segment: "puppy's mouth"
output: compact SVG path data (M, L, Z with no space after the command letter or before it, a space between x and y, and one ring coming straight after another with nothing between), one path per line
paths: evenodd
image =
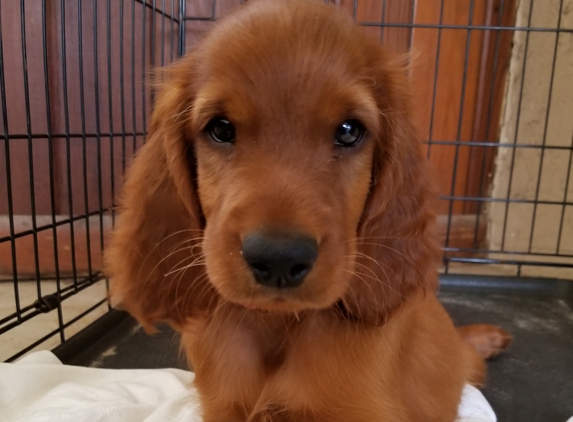
M296 300L287 298L278 294L274 294L264 298L240 300L235 302L236 303L250 311L269 313L300 313L312 307L308 304L304 304Z
M281 288L262 285L253 276L247 272L243 265L230 273L241 274L237 277L211 278L211 281L223 299L241 307L248 311L257 312L292 314L296 315L308 311L313 311L330 308L345 294L346 288L337 289L338 286L344 287L347 283L330 283L324 282L335 278L340 282L341 278L335 276L329 271L323 275L322 268L311 271L307 280L299 286Z

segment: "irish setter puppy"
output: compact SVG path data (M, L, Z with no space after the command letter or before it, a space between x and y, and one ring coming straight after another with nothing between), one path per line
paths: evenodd
M435 296L439 250L434 231L434 194L426 162L412 124L406 77L401 66L347 17L321 2L309 0L253 1L216 25L215 29L184 58L163 73L164 82L153 113L148 139L128 173L118 221L107 256L107 271L112 280L112 298L149 329L158 321L166 321L181 333L184 348L195 371L205 422L415 422L454 422L463 385L480 383L485 373L482 357L461 337ZM479 346L483 357L504 347L509 337L496 327L480 326L476 338L470 326L461 333Z

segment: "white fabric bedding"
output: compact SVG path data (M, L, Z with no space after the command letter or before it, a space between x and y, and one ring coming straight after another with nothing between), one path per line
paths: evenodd
M143 422L201 422L197 394L191 386L193 373L175 369L156 369L118 370L80 367L64 365L49 351L40 351L32 354L13 364L0 363L0 422ZM475 388L466 386L460 406L458 422L496 422L495 414L482 394Z

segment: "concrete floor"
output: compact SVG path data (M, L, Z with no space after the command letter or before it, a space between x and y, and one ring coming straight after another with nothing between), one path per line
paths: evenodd
M55 310L48 313L38 315L16 327L0 335L0 362L4 361L49 333L58 328L58 312ZM102 280L62 302L62 315L64 323L68 322L98 302L106 297L106 281ZM15 312L15 295L13 281L0 281L0 319ZM65 329L65 337L69 338L107 312L107 304L103 304ZM38 298L37 285L36 281L21 281L18 283L20 304L22 308L35 302ZM60 344L60 335L56 334L32 350L50 350ZM41 282L42 295L56 292L56 282L51 280Z

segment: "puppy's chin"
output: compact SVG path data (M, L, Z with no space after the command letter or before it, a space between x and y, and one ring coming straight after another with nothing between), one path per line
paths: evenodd
M237 302L237 304L249 311L282 314L299 314L310 309L302 304L284 300L277 299L270 301L253 301Z
M313 295L312 300L308 300L302 297L295 289L268 289L268 291L262 291L257 289L249 294L234 294L235 292L224 291L218 290L221 297L227 301L252 311L261 311L273 313L279 313L298 314L305 311L326 309L332 306L339 300L340 296L331 294L319 295Z
M299 314L306 311L323 309L331 306L334 302L328 302L319 304L315 303L306 303L290 299L286 299L279 296L274 298L264 299L259 298L255 300L250 299L234 302L250 311L260 311L276 313Z

